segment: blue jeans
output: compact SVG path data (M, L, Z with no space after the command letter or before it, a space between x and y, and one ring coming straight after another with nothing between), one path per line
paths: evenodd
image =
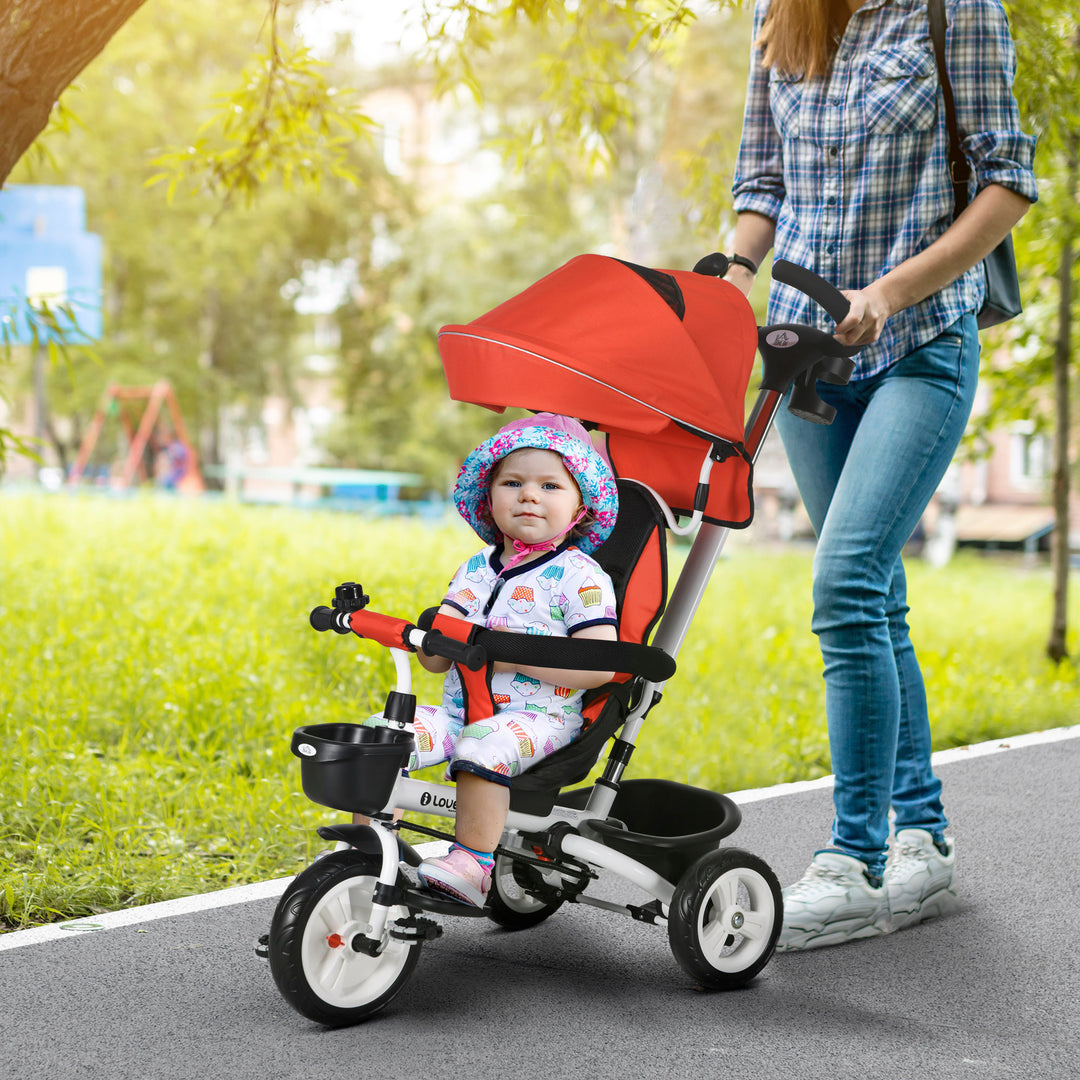
M841 387L818 383L819 396L838 410L832 426L808 423L781 409L776 421L801 495L818 538L813 567L813 632L818 636L824 663L827 720L835 787L831 847L864 861L874 876L884 871L891 804L897 828L924 828L940 840L947 824L941 801L941 784L931 769L931 739L924 683L907 628L906 583L901 553L951 461L969 417L978 378L979 350L975 317L965 316L937 337L876 376Z

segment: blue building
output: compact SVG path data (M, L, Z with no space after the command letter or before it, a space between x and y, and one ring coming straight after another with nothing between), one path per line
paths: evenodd
M72 317L58 316L61 334L71 344L100 339L102 332L102 237L86 232L85 195L80 188L68 186L12 185L0 189L0 319L4 325L0 341L27 345L33 342L33 308L45 304L53 311L62 304L70 308ZM50 336L39 321L38 338Z

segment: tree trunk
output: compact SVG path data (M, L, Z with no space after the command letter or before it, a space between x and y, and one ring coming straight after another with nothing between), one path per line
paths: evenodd
M0 0L0 118L0 185L47 124L54 102L71 82L146 0Z
M1053 367L1055 411L1053 497L1055 520L1052 544L1053 589L1052 623L1046 653L1056 664L1068 657L1067 636L1068 587L1070 554L1070 517L1069 513L1070 471L1069 451L1070 439L1070 387L1072 278L1074 265L1073 237L1070 228L1063 243L1059 267L1059 298L1058 331ZM1077 192L1080 161L1075 142L1068 158L1068 191Z

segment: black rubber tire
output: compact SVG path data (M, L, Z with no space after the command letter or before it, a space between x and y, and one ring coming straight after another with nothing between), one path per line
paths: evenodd
M782 924L783 912L782 890L774 873L763 860L744 850L728 848L704 854L687 870L677 884L669 913L668 932L671 949L680 966L698 985L710 989L732 989L742 986L758 975L772 957Z
M546 901L541 898L545 886L538 873L528 865L501 855L497 856L492 876L491 891L488 897L486 907L489 917L498 925L509 930L521 930L530 928L545 920L562 906L563 901Z
M392 939L377 958L353 951L349 944L370 911L371 898L379 870L379 859L354 849L327 854L297 876L282 895L273 916L269 938L269 960L274 980L286 1001L302 1015L325 1026L338 1027L363 1022L383 1008L404 988L419 958L420 942ZM389 920L408 916L406 908L391 908ZM335 932L345 943L332 945L328 940Z

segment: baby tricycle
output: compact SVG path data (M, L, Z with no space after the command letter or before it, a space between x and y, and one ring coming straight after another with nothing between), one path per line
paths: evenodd
M783 397L790 392L789 409L811 422L830 423L833 411L815 393L818 379L843 385L851 377L853 352L820 328L798 325L755 326L749 304L722 276L728 263L723 255L707 256L692 272L658 271L591 254L579 257L471 324L443 328L439 344L452 396L492 408L518 407L575 414L602 436L619 484L619 512L614 531L594 555L614 583L619 613L619 641L589 641L509 633L426 612L413 622L372 611L359 583L339 584L331 606L312 610L312 627L370 639L389 649L397 672L378 726L334 722L300 727L291 738L306 796L320 805L366 817L369 823L326 825L318 834L334 845L286 887L261 946L280 992L300 1014L331 1027L361 1022L387 1005L406 985L425 942L440 937L445 917L484 917L511 931L532 927L566 904L586 904L666 929L674 959L694 984L711 989L739 988L769 963L782 924L782 896L776 876L762 858L723 843L741 823L738 805L722 794L663 779L624 778L646 715L658 702L730 530L747 526L753 514L752 469ZM420 886L414 872L421 859L402 832L452 841L452 834L408 818L409 813L454 819L455 786L405 775L417 702L412 693L410 653L420 650L452 660L464 677L496 661L617 672L616 680L587 695L586 728L572 743L510 780L510 814L496 854L491 891L482 909L453 902ZM802 268L778 260L773 277L812 296L838 322L848 303L834 288ZM668 600L665 533L695 531L694 541ZM641 903L611 901L593 884L612 875L645 895ZM761 390L745 427L742 407L756 349L764 359ZM602 775L587 781L607 749Z

